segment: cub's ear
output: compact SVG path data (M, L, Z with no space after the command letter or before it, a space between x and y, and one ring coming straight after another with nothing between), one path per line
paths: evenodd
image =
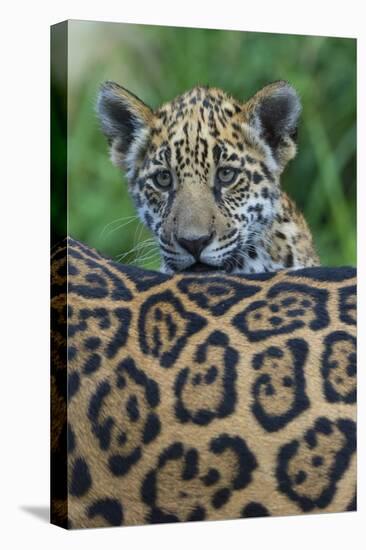
M284 81L278 81L267 86L258 92L249 100L245 106L248 114L249 121L249 125L255 129L259 136L267 145L270 149L273 157L281 173L288 161L294 157L296 153L296 141L298 122L301 111L301 105L299 97L294 88Z
M150 130L153 117L153 113L151 109L136 96L114 82L108 81L101 85L97 102L97 111L101 124L102 130L108 140L110 147L110 151L111 159L114 164L127 170L131 168L136 161L144 146L146 145Z

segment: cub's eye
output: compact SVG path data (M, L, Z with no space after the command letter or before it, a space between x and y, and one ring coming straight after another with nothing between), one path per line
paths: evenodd
M172 177L171 173L167 170L161 170L154 175L153 178L156 185L163 189L166 189L170 187L172 183Z
M223 184L230 184L234 182L237 176L238 171L234 168L228 167L222 167L217 170L216 176L219 182Z

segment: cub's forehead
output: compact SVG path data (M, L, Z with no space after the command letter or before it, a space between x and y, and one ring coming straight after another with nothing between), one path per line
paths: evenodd
M214 88L202 87L198 86L178 96L171 101L164 104L157 112L163 116L175 113L176 116L185 116L198 110L205 111L210 111L212 110L217 112L221 109L226 110L229 117L242 111L242 105L236 100L220 89Z
M154 124L152 130L152 137L156 146L166 143L172 144L178 140L182 140L188 148L199 137L207 139L208 141L227 140L228 144L237 140L240 133L240 124L244 119L245 114L243 109L243 105L219 89L213 88L196 87L179 96L172 101L165 104L154 113Z

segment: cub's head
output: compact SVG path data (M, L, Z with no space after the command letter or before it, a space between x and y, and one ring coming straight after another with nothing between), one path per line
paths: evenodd
M265 245L266 233L276 215L280 197L279 176L287 163L296 153L295 137L301 106L295 90L283 80L265 87L247 102L241 103L216 88L196 87L154 111L134 95L114 82L107 82L102 85L99 95L97 108L103 131L109 142L112 162L126 172L130 191L142 220L155 235L160 247L165 272L187 270L211 270L240 271L253 254L258 254L258 248Z

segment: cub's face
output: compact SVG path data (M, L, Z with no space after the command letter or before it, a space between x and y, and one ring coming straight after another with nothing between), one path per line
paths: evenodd
M188 270L193 271L224 270L228 272L242 271L246 265L260 256L266 245L267 233L277 213L280 195L279 176L287 162L297 152L294 140L300 108L299 100L293 88L283 81L265 87L244 105L220 90L198 87L153 111L135 96L115 83L107 82L101 88L98 103L98 110L103 130L109 141L112 161L126 172L130 191L142 220L155 235L159 244L165 272Z

